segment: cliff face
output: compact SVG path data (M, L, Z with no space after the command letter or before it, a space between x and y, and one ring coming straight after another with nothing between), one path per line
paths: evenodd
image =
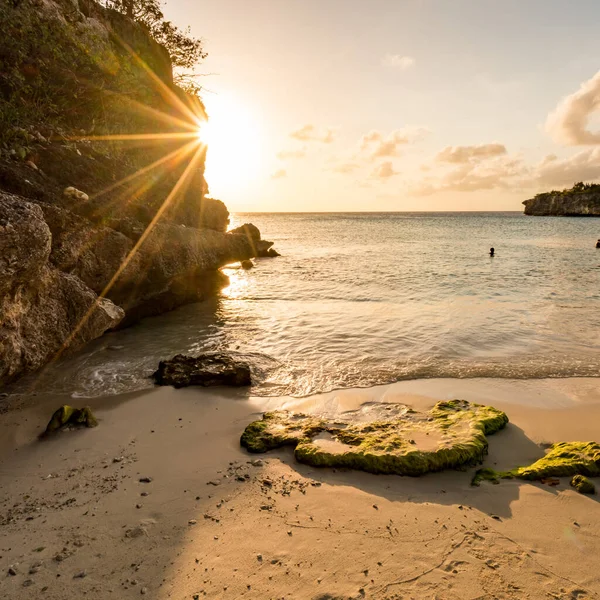
M107 330L201 299L225 286L228 279L217 270L225 264L255 256L255 243L246 235L226 233L230 215L222 202L208 198L204 172L205 150L194 135L195 120L206 118L201 102L173 85L171 63L167 51L153 41L142 27L90 0L22 0L4 4L0 12L0 171L0 385L36 369L58 355L75 350ZM119 137L135 133L135 141Z
M524 212L527 215L542 216L593 216L600 217L600 192L594 191L583 192L566 194L562 192L539 194L532 199L523 202L525 207Z

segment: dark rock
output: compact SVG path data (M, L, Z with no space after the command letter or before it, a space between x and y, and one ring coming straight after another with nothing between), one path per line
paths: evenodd
M193 385L208 386L217 386L222 385L239 387L251 385L251 375L249 366L244 363L238 362L229 356L221 353L212 353L194 357L190 357L182 355L177 355L170 360L160 362L158 370L152 375L158 385L171 385L177 388Z
M266 256L269 257L273 258L276 257L281 256L275 249L271 248L267 251L267 252Z
M242 260L240 264L242 269L247 270L251 269L254 267L254 263L250 260Z
M250 240L256 242L261 239L261 234L259 229L254 225L250 223L247 223L229 231L228 233L233 234L240 234L246 236Z
M67 405L63 405L54 413L44 432L43 436L47 436L65 427L70 425L78 427L89 427L87 428L97 427L98 423L90 408L86 407L79 409Z

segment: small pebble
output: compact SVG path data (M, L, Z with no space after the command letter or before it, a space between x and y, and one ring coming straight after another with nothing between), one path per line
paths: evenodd
M141 483L150 483L154 480L150 477L143 477L139 479L140 484Z

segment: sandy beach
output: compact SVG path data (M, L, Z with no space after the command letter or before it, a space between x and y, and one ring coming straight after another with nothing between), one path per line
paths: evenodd
M65 432L45 441L37 440L54 408L70 399L48 398L10 399L0 419L0 597L9 599L135 598L141 595L155 599L229 598L376 599L596 598L600 590L595 558L600 555L600 508L596 497L581 496L563 479L557 487L513 481L470 487L472 471L438 473L419 478L374 475L342 470L319 470L296 463L290 450L250 456L238 444L244 427L267 409L280 408L327 413L355 409L366 401L399 402L422 408L438 400L458 397L491 404L506 411L511 421L506 429L490 437L490 452L484 464L501 468L524 464L543 456L543 444L561 440L594 439L600 412L600 392L595 379L535 380L423 380L359 390L348 390L304 398L252 398L235 391L161 388L149 392L90 401L101 425L94 429Z

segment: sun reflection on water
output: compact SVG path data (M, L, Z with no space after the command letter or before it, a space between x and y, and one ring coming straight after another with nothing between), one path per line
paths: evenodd
M223 273L229 277L230 283L227 287L222 290L222 296L232 300L241 298L245 296L249 287L248 273L240 268L229 267L222 269Z

